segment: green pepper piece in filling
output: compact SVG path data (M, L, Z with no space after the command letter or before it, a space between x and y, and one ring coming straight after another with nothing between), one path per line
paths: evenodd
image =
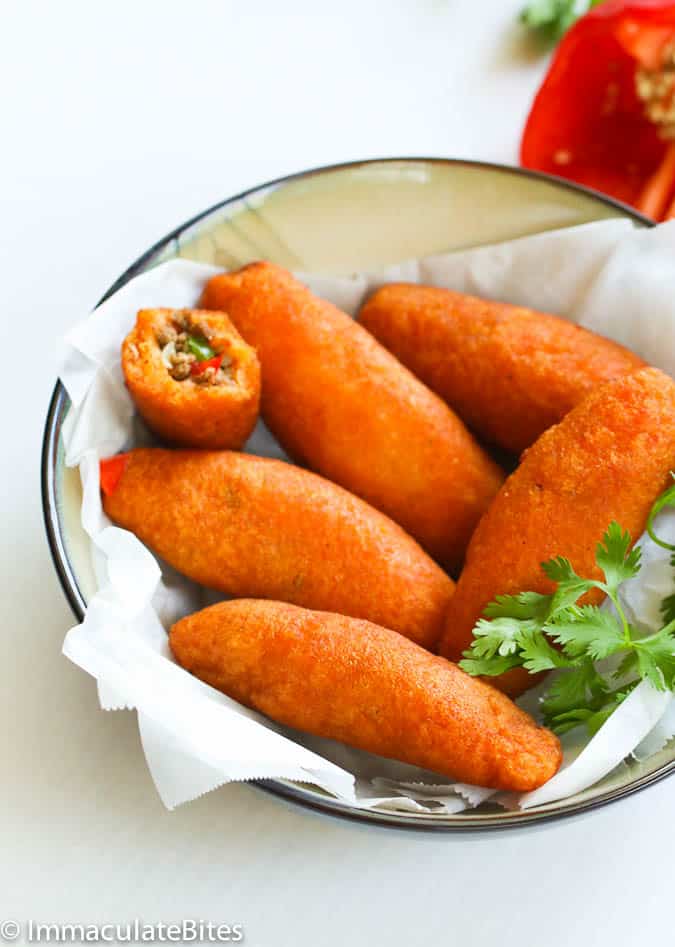
M194 355L198 361L204 361L215 357L216 353L210 346L206 340L192 335L188 335L187 342L187 347L190 353Z

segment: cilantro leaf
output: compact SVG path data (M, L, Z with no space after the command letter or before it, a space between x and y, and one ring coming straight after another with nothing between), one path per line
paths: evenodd
M636 641L634 645L637 653L638 669L641 676L649 680L659 690L673 689L675 681L675 625L671 623L652 636Z
M555 718L545 720L546 726L560 736L582 724L587 724L589 720L593 718L594 714L587 708L579 708Z
M590 736L593 736L604 724L609 718L618 706L619 702L615 700L586 719L585 724Z
M529 629L521 632L520 639L520 654L522 665L531 673L538 673L562 667L569 667L570 661L561 652L552 647L543 633L537 629Z
M520 619L529 619L540 622L542 624L546 621L553 596L532 592L522 592L516 595L498 595L494 602L488 604L483 612L484 616L492 618L505 617Z
M638 665L638 670L642 678L650 681L655 688L660 691L664 691L666 688L665 678L659 665L652 653L649 650L637 651Z
M570 606L546 626L546 630L571 658L586 654L592 661L601 660L625 648L626 644L623 629L612 613L592 605Z
M553 581L559 584L572 584L583 581L574 570L569 559L562 556L558 556L546 561L540 565L545 574Z
M591 662L586 662L574 671L560 677L549 690L543 702L545 724L560 735L584 723L591 736L595 734L640 681L636 680L611 693L606 690L606 683L596 670Z
M605 575L606 585L615 593L621 583L636 576L640 570L641 560L641 551L639 547L630 549L632 541L630 534L622 529L617 522L612 521L603 537L603 541L596 546L596 562Z
M675 594L672 594L664 599L661 605L661 614L665 623L669 624L675 620Z
M474 629L473 655L479 658L491 658L497 654L503 657L517 653L517 639L520 632L520 622L513 618L501 617L488 621L481 618Z
M636 652L633 648L625 654L612 676L614 680L620 681L637 669L637 656Z
M599 688L604 690L604 684L591 661L586 660L581 663L566 673L559 675L552 683L548 689L542 701L542 711L547 718L555 717L573 710L587 703L589 692L596 692Z
M486 607L483 618L479 619L474 629L474 638L471 648L464 652L464 659L460 663L461 668L471 674L495 676L512 667L526 665L526 661L537 661L534 638L540 631L547 618L552 597L532 592L525 592L514 596L502 595ZM539 647L539 662L547 649L552 650L546 641L542 640ZM526 656L522 650L525 642L529 642L529 650ZM556 666L549 657L546 668Z
M576 572L567 558L560 556L542 563L541 567L548 578L557 583L557 588L552 598L550 609L551 616L575 604L580 597L596 585L594 581L581 578Z
M496 655L491 658L474 658L471 650L464 652L466 656L459 662L458 666L464 671L472 676L498 676L522 664L517 656L509 656L503 657Z
M620 701L612 698L604 707L594 711L587 707L579 707L552 718L546 722L548 727L559 735L563 734L583 724L591 737L598 731L616 709Z

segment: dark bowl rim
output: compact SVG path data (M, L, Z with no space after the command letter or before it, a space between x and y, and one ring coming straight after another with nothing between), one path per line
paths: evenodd
M422 832L469 832L513 828L551 821L590 811L642 790L675 772L675 759L626 786L611 790L589 801L572 803L552 811L546 809L478 817L463 815L460 823L457 816L441 817L429 814L433 822L425 823L426 816L351 808L328 797L323 799L289 783L275 780L252 781L259 789L325 815L375 826ZM631 207L596 190L548 173L502 163L458 158L404 156L355 160L315 167L281 176L254 186L216 203L176 227L137 258L107 290L97 304L96 308L147 267L153 259L184 232L212 214L262 191L314 176L371 165L417 163L490 170L546 182L570 191L590 197L647 227L654 227L654 222ZM41 491L44 523L52 560L65 596L79 623L84 619L86 604L69 561L59 528L56 497L55 470L62 414L67 395L61 381L57 380L50 401L44 427L41 456Z

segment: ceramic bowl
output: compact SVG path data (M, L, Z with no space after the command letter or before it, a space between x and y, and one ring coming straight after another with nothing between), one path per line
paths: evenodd
M475 162L434 159L390 159L359 162L313 170L274 181L227 199L174 230L137 260L104 295L105 299L135 275L176 256L233 268L256 259L267 259L296 270L343 273L429 254L471 247L602 219L628 217L644 227L650 223L623 205L563 180L515 168ZM523 812L508 812L490 805L452 815L364 811L336 801L313 787L278 780L259 783L262 788L323 812L391 826L436 830L492 828L521 825L586 810L620 798L661 779L675 770L675 748L671 745L645 762L627 761L599 783L576 796ZM45 524L55 565L66 596L79 619L95 589L87 537L78 521L81 496L78 472L64 467L60 438L61 427L70 405L62 386L57 383L49 409L43 442L42 481Z

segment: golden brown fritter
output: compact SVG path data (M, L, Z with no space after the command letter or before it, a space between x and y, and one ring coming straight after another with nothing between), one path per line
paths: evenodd
M471 429L487 441L518 454L550 427L558 422L596 386L646 366L643 360L623 347L561 318L520 307L482 299L439 288L407 284L389 284L376 291L363 306L358 317L361 324L458 413Z
M194 310L146 309L138 312L136 324L124 341L122 347L122 367L127 385L139 412L152 430L168 442L182 446L205 448L240 448L249 437L257 421L260 395L260 366L254 350L245 343L225 313ZM187 349L187 337L191 335L207 343L216 354L215 360L206 358L202 363Z
M452 411L356 322L329 303L318 298L282 268L268 263L255 263L233 273L215 276L208 282L200 303L203 307L226 310L244 338L256 348L263 369L262 410L266 423L292 457L355 493L397 521L437 559L453 569L460 564L473 528L503 481L502 471L490 460Z
M239 453L150 449L137 449L102 463L103 508L114 522L130 530L179 571L203 585L240 597L272 598L369 619L392 628L427 647L435 648L454 587L451 580L398 525L351 494L317 475L284 462Z
M602 579L595 562L596 547L611 521L616 520L636 541L643 532L653 502L669 481L669 472L675 468L675 382L656 369L646 369L598 387L557 425L545 432L524 455L521 465L508 479L474 534L467 555L467 560L450 607L440 652L455 661L471 643L473 629L485 606L498 595L530 590L547 594L556 587L542 572L541 563L557 555L567 557L580 575ZM520 693L532 684L532 678L523 672L510 673L505 683L494 680L510 694Z
M463 782L503 790L528 791L537 788L555 774L562 760L559 742L551 732L542 728L501 693L391 631L370 622L270 601L239 600L221 603L179 621L170 631L170 646L178 662L197 677L240 702L263 713L279 723L424 768Z

